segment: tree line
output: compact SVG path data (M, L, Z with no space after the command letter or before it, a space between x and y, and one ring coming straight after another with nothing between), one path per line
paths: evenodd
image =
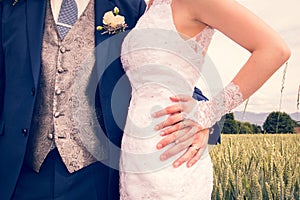
M264 123L262 127L260 125L252 124L248 122L243 122L236 120L235 121L234 114L232 113L226 114L224 118L224 122L222 130L222 133L227 134L246 134L267 133L272 133L270 134L279 133L293 133L294 131L294 127L299 126L296 121L291 118L287 113L283 112L280 112L276 111L278 112L273 112L269 114Z

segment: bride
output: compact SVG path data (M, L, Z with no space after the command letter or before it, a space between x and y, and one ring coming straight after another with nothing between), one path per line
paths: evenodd
M210 199L213 186L213 172L212 163L207 148L208 130L204 133L199 131L209 128L224 115L240 104L257 90L290 56L290 52L285 43L278 34L248 10L233 0L151 0L148 9L138 22L136 26L126 37L123 43L121 60L132 87L132 96L122 142L122 152L120 166L120 191L121 199L162 199L166 200L177 199ZM198 102L192 98L193 89L201 74L201 69L208 47L215 29L219 30L251 53L250 57L230 83L217 95L210 100ZM175 144L184 140L185 144L180 146L186 151L181 157L173 156L170 160L173 151L168 151L159 156L165 147L172 149Z

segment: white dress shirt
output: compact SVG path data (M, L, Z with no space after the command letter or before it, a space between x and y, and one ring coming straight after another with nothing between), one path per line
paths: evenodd
M52 13L55 21L56 24L57 22L61 6L63 0L50 0ZM87 6L89 2L89 0L75 0L77 4L78 10L78 19L84 11Z

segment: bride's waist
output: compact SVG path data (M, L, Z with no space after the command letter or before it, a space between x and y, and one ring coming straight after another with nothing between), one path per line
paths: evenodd
M169 99L169 97L179 95L187 95L192 96L193 92L193 88L191 87L183 87L171 85L162 84L158 83L149 83L141 85L138 87L132 87L132 95L131 93L132 98L151 99L163 99L165 98Z

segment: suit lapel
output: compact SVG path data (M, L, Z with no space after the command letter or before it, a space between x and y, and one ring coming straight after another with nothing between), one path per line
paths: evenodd
M46 6L47 0L28 0L30 1L26 1L27 5L26 11L27 23L27 34L29 46L29 52L32 70L33 77L36 88L37 87L40 70L41 64L41 57L42 43L43 37L44 21L46 10Z
M104 72L107 66L106 67L106 62L108 58L109 47L110 43L108 38L111 37L109 34L106 34L102 35L101 32L96 30L96 27L103 24L102 22L104 14L108 11L112 10L113 9L115 5L112 1L113 0L95 0L94 8L95 10L95 50L96 62L95 62L97 70L98 77L101 79ZM102 94L102 93L103 92L99 93Z
M95 8L94 6L95 12L95 28L100 25L103 25L102 22L104 14L108 11L112 10L114 7L115 6L112 0L95 0ZM96 46L100 44L103 41L109 37L109 35L107 34L101 35L101 32L95 29L95 44Z

